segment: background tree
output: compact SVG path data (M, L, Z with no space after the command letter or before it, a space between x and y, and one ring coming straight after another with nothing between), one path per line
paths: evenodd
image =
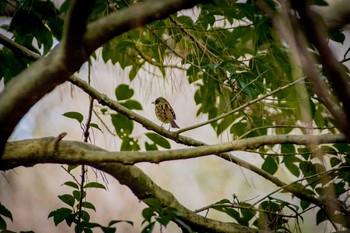
M327 221L334 231L349 229L349 183L350 95L347 50L340 60L329 46L331 40L343 44L346 38L340 29L346 24L347 14L343 12L335 24L329 17L322 18L317 12L323 12L323 8L330 9L325 1L250 1L242 2L218 0L205 2L175 0L151 1L91 1L73 0L55 4L49 1L32 0L28 1L2 1L0 7L2 14L11 18L1 26L10 36L0 35L0 41L3 45L0 51L0 74L5 86L0 96L0 149L2 153L0 168L4 171L21 166L32 166L39 163L58 163L70 165L64 169L69 174L80 165L81 173L79 179L72 175L73 180L65 182L73 191L58 197L67 206L52 211L48 214L56 225L64 222L79 232L100 228L103 232L114 232L120 220L113 220L105 226L92 221L89 211L96 209L93 203L87 201L86 196L90 188L107 188L103 183L87 181L86 172L89 166L111 175L121 183L129 187L136 197L149 206L141 212L144 219L143 232L151 232L157 222L165 227L171 221L185 232L219 232L300 231L300 222L308 212L316 210L316 225ZM275 192L251 201L240 201L240 197L225 197L209 206L193 211L178 202L174 195L159 186L139 168L133 165L141 162L158 163L166 161L194 158L211 155L240 166L276 185ZM198 107L197 114L207 116L207 121L171 132L142 116L143 103L134 98L134 89L124 84L115 87L115 100L100 92L92 85L89 78L85 81L75 75L84 63L91 68L101 59L105 63L111 63L129 71L129 77L131 84L143 70L154 71L165 78L179 70L186 73L189 84L195 88L194 99ZM65 112L66 117L78 120L83 130L83 142L64 140L65 133L52 137L14 141L8 140L21 119L38 101L57 86L68 81L90 96L87 115L76 112ZM109 132L120 140L120 150L114 152L89 144L91 130L109 129L108 123L115 128ZM219 138L225 135L228 141L210 145L199 140L199 134L192 137L183 135L209 124ZM233 150L259 154L264 163L253 164L232 154ZM13 218L11 212L1 203L0 208L0 228L7 229L6 221ZM211 210L221 211L230 217L229 223L222 219L210 219L202 212ZM289 183L276 176L277 169L286 169L295 181ZM142 139L133 135L135 121L146 129ZM298 202L276 198L278 192L287 193ZM169 140L184 146L180 149L172 149ZM100 122L92 122L93 113ZM338 1L339 6L346 1Z

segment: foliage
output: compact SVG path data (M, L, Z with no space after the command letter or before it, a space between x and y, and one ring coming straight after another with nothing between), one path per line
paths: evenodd
M279 38L273 26L273 19L253 1L237 1L214 0L199 5L192 11L181 11L162 20L158 20L144 27L132 30L115 37L100 48L100 56L94 54L92 58L117 65L124 69L130 69L129 76L130 83L135 80L140 70L152 66L165 78L171 69L181 68L186 70L188 81L195 88L194 99L197 106L197 115L205 115L218 137L229 134L232 139L252 138L259 136L297 133L306 135L311 132L335 134L339 132L333 119L320 98L306 79L295 85L289 84L302 76L300 68L291 61L289 46ZM289 219L303 220L303 214L317 207L316 225L326 221L344 228L349 228L349 204L347 199L350 179L350 148L348 144L338 143L323 146L311 145L302 146L287 143L280 145L267 145L255 150L246 150L260 155L263 161L260 169L270 175L275 175L281 168L287 171L296 179L290 186L312 197L334 201L339 206L333 218L328 217L325 209L306 199L300 199L300 204L296 205L269 195L257 205L246 202L233 203L226 199L221 200L209 208L225 213L232 218L232 222L245 226L269 230L283 230L290 232ZM29 1L15 0L16 10L8 24L4 23L1 27L11 33L13 41L42 56L48 55L57 41L61 40L63 33L64 16L67 12L71 1L67 0L59 8L50 1L33 0ZM85 200L88 188L106 188L100 183L91 182L83 185L75 180L63 183L74 190L70 193L57 196L66 206L50 212L48 217L53 219L56 226L64 221L69 227L74 223L76 232L92 232L92 228L99 228L104 232L116 232L114 225L122 220L113 220L106 226L91 222L88 210L96 211L94 204ZM169 141L161 135L150 131L141 136L134 136L134 119L128 115L108 109L102 103L94 108L103 116L108 116L108 122L115 128L109 131L121 141L120 151L154 151L160 148L171 149ZM185 223L177 210L163 205L155 197L142 200L149 206L142 211L144 228L142 232L152 232L156 223L166 227L171 220L187 232L192 232L191 227ZM8 48L2 47L0 53L0 78L7 84L12 78L32 64L32 60L24 56L20 56ZM125 1L113 0L109 1L97 0L88 22L94 21L133 5L134 1ZM139 101L133 98L135 91L127 84L120 84L114 91L116 101L129 110L142 111L143 107ZM315 58L320 80L327 76L320 62L315 48L309 44L308 52ZM7 225L3 217L12 220L12 213L0 203L0 229L6 229ZM332 29L328 33L329 39L342 44L346 38L341 31ZM86 127L83 114L72 111L62 115L78 121L83 130ZM265 1L273 12L279 11L276 1ZM97 124L89 122L90 126L103 132ZM5 4L0 4L0 12L5 13ZM325 1L313 1L317 5L325 5ZM173 66L172 61L176 61L181 67ZM217 118L226 113L232 113L222 118ZM328 92L337 96L331 88ZM140 138L145 142L142 146ZM283 214L289 211L291 215Z
M148 207L144 209L143 208L142 215L144 219L143 223L147 223L147 225L143 228L142 233L148 233L153 231L156 222L157 222L162 226L166 227L169 223L171 221L173 221L177 223L186 232L192 232L191 228L179 218L182 215L178 213L176 209L168 207L163 206L161 202L159 202L159 200L155 198L148 198L143 200L149 207Z
M98 182L89 182L85 184L81 188L81 184L74 178L74 181L68 181L63 184L64 185L74 189L71 194L67 194L59 195L58 198L69 207L62 207L58 209L54 210L49 213L48 218L53 218L54 223L57 227L57 225L64 221L70 227L74 222L75 226L75 232L93 232L92 228L99 228L105 233L112 233L116 232L116 227L112 226L120 222L126 222L132 225L134 224L131 221L111 220L107 226L103 226L97 223L92 222L88 210L92 210L96 212L96 209L93 203L86 201L87 190L91 188L100 189L107 189L104 185ZM76 167L71 167L66 171L69 173Z

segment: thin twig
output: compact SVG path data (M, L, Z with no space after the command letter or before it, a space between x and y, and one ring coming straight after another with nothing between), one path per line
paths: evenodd
M211 123L219 120L225 117L233 114L242 110L251 105L268 97L286 89L290 87L295 85L306 78L303 77L298 79L284 86L278 88L265 95L259 97L242 105L241 106L226 113L221 114L221 115L204 122L191 126L184 128L181 129L175 132L178 134L191 130L195 129L200 127Z
M86 178L87 169L84 164L81 167L81 172L80 191L79 207L78 212L78 222L81 222L82 215L83 201L84 196L83 194L84 190L85 176ZM84 134L83 132L84 137L84 141L86 144L89 140L90 136L89 134L91 121L92 118L93 106L94 99L92 97L88 97L90 98L88 116L85 125ZM90 84L91 80L91 62L89 59L88 72L88 81Z
M297 217L301 214L298 213L294 215L287 215L274 212L262 209L256 208L255 209L252 205L251 207L245 206L237 205L233 203L225 203L223 204L212 204L201 208L193 211L193 212L198 213L206 210L213 209L218 208L216 207L228 208L232 208L249 210L254 211L268 213L278 216L282 217L291 218L299 218Z

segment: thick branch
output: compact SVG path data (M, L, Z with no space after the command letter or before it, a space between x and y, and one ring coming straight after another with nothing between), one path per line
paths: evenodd
M64 26L62 42L61 43L63 47L64 53L64 62L67 64L75 63L75 60L79 59L80 61L81 57L86 58L91 54L91 51L85 51L85 47L83 41L83 37L86 32L86 26L88 17L93 7L95 0L74 0L71 4L70 8L67 15L66 22L67 22ZM78 64L79 66L75 68L78 69L81 64Z
M304 135L285 135L263 136L252 138L238 140L230 142L198 147L194 148L178 149L163 151L155 151L141 152L137 151L125 152L109 152L92 145L75 141L60 141L58 148L52 146L54 138L48 138L25 140L13 142L8 142L5 148L2 162L0 169L5 170L20 166L31 166L38 163L55 163L78 164L87 164L91 165L99 163L116 162L129 165L141 162L146 162L159 163L165 161L194 158L208 155L224 153L230 151L251 149L255 149L265 145L285 144L308 145L315 145L333 143L341 143L346 141L343 135L333 135L325 134L316 136Z
M38 54L28 49L27 48L16 43L2 34L0 34L0 44L2 44L6 47L13 51L15 53L21 56L21 55L26 57L34 61L35 61L41 58L42 57Z

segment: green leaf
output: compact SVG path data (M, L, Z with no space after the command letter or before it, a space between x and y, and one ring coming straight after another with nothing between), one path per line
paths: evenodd
M7 229L7 225L5 220L0 216L0 230L5 229ZM3 232L2 230L1 232Z
M323 0L312 0L311 3L319 6L328 6L329 5L327 1Z
M98 129L101 133L102 131L102 129L95 123L90 123L90 126L93 128Z
M333 144L333 147L337 149L339 153L343 154L346 153L350 153L350 146L348 144L344 143L335 143L337 144Z
M294 176L299 177L300 173L300 170L298 166L293 163L298 162L301 160L298 158L296 158L294 154L291 155L285 155L282 162L284 163L286 167ZM290 151L292 150L287 150L291 153L294 153ZM293 147L293 152L294 150L294 145ZM289 152L284 152L287 153ZM285 149L284 151L286 151Z
M300 171L298 166L291 162L286 162L285 165L287 168L294 176L299 177L300 175Z
M129 80L132 81L134 80L138 73L138 72L142 66L137 64L133 64L135 65L132 65L132 68L129 73Z
M329 146L321 146L321 151L326 154L337 155L337 151L333 148Z
M151 222L140 232L143 233L149 233L153 232L154 227L155 223L156 222Z
M295 154L295 148L293 144L282 144L281 147L281 152L285 154Z
M119 113L115 114L111 114L112 124L114 125L117 135L121 138L128 137L126 136L130 135L133 130L133 121L128 118L124 115Z
M82 207L94 210L96 213L96 208L95 207L92 203L88 202L82 202Z
M78 201L80 200L81 194L80 190L74 190L73 193L74 198ZM85 195L84 196L85 198L86 193L84 192Z
M68 170L67 168L68 172L70 172L78 167L80 165L68 165Z
M89 188L94 188L105 189L106 191L106 188L103 184L96 182L90 182L84 185L84 189Z
M68 194L63 194L65 195L59 195L58 198L65 203L72 207L74 207L75 199L72 195Z
M151 144L147 142L145 142L145 147L146 151L153 151L158 150L158 149L157 145L153 143Z
M231 203L230 200L226 199L223 199L219 201L214 204L230 204Z
M152 198L147 198L142 201L147 204L149 206L153 208L157 211L159 212L161 211L163 207L159 199L155 198L154 198L150 197Z
M240 136L247 132L248 131L247 127L247 123L245 122L237 122L232 125L230 129L230 133L234 135L235 136Z
M332 167L334 167L341 163L341 160L337 159L339 158L333 157L331 158L330 159L330 163Z
M86 221L82 221L77 224L75 228L75 232L90 232L92 233L92 230L91 229L98 227L103 227L100 224Z
M262 169L272 175L277 171L278 167L277 162L276 164L275 158L271 156L267 156L263 164L262 165Z
M131 110L143 110L142 106L138 101L132 100L127 100L127 101L120 103L122 105L127 108Z
M108 226L111 226L118 223L123 222L130 224L132 227L134 225L132 221L126 220L113 220L109 222Z
M328 220L327 215L323 212L325 211L321 209L317 211L316 216L316 223L318 226L321 222L326 221Z
M69 218L72 214L72 210L67 208L61 208L54 211L51 211L48 216L48 218L53 217L54 222L56 226L63 221Z
M123 137L121 148L120 150L123 151L139 151L140 149L140 147L138 143L138 140L127 136L125 137Z
M121 101L119 100L124 100L128 99L132 97L134 93L134 90L130 88L129 87L129 86L125 84L121 84L116 88L115 93L115 95L117 99L117 100Z
M308 208L311 204L310 202L303 200L301 200L300 203L301 208L304 210Z
M299 154L300 153L302 157L306 160L308 160L311 155L312 155L312 151L310 147L306 147L302 148L298 148L297 150Z
M82 221L89 222L90 220L90 215L87 211L83 210L82 210L81 214L82 212L81 218L84 220Z
M155 210L153 208L149 207L148 207L144 209L143 208L142 215L143 217L146 221L151 222L151 219L154 215L155 217Z
M77 120L80 123L82 123L83 119L84 118L82 114L78 112L67 112L63 114L64 117L65 115L65 117Z
M105 233L115 233L116 232L116 228L112 227L101 227L102 231Z
M169 142L163 137L158 134L154 133L146 133L145 135L156 144L164 148L169 149L171 148L171 146Z
M345 39L345 35L338 29L331 29L328 31L328 35L330 39L336 42L343 44L343 43Z
M156 218L157 222L158 222L162 225L166 227L171 220L171 216L167 215L164 215Z
M77 183L70 181L65 182L63 185L65 185L73 188L79 190L79 188L78 184L75 184Z
M8 218L12 221L13 221L12 213L0 202L0 216L4 216Z

